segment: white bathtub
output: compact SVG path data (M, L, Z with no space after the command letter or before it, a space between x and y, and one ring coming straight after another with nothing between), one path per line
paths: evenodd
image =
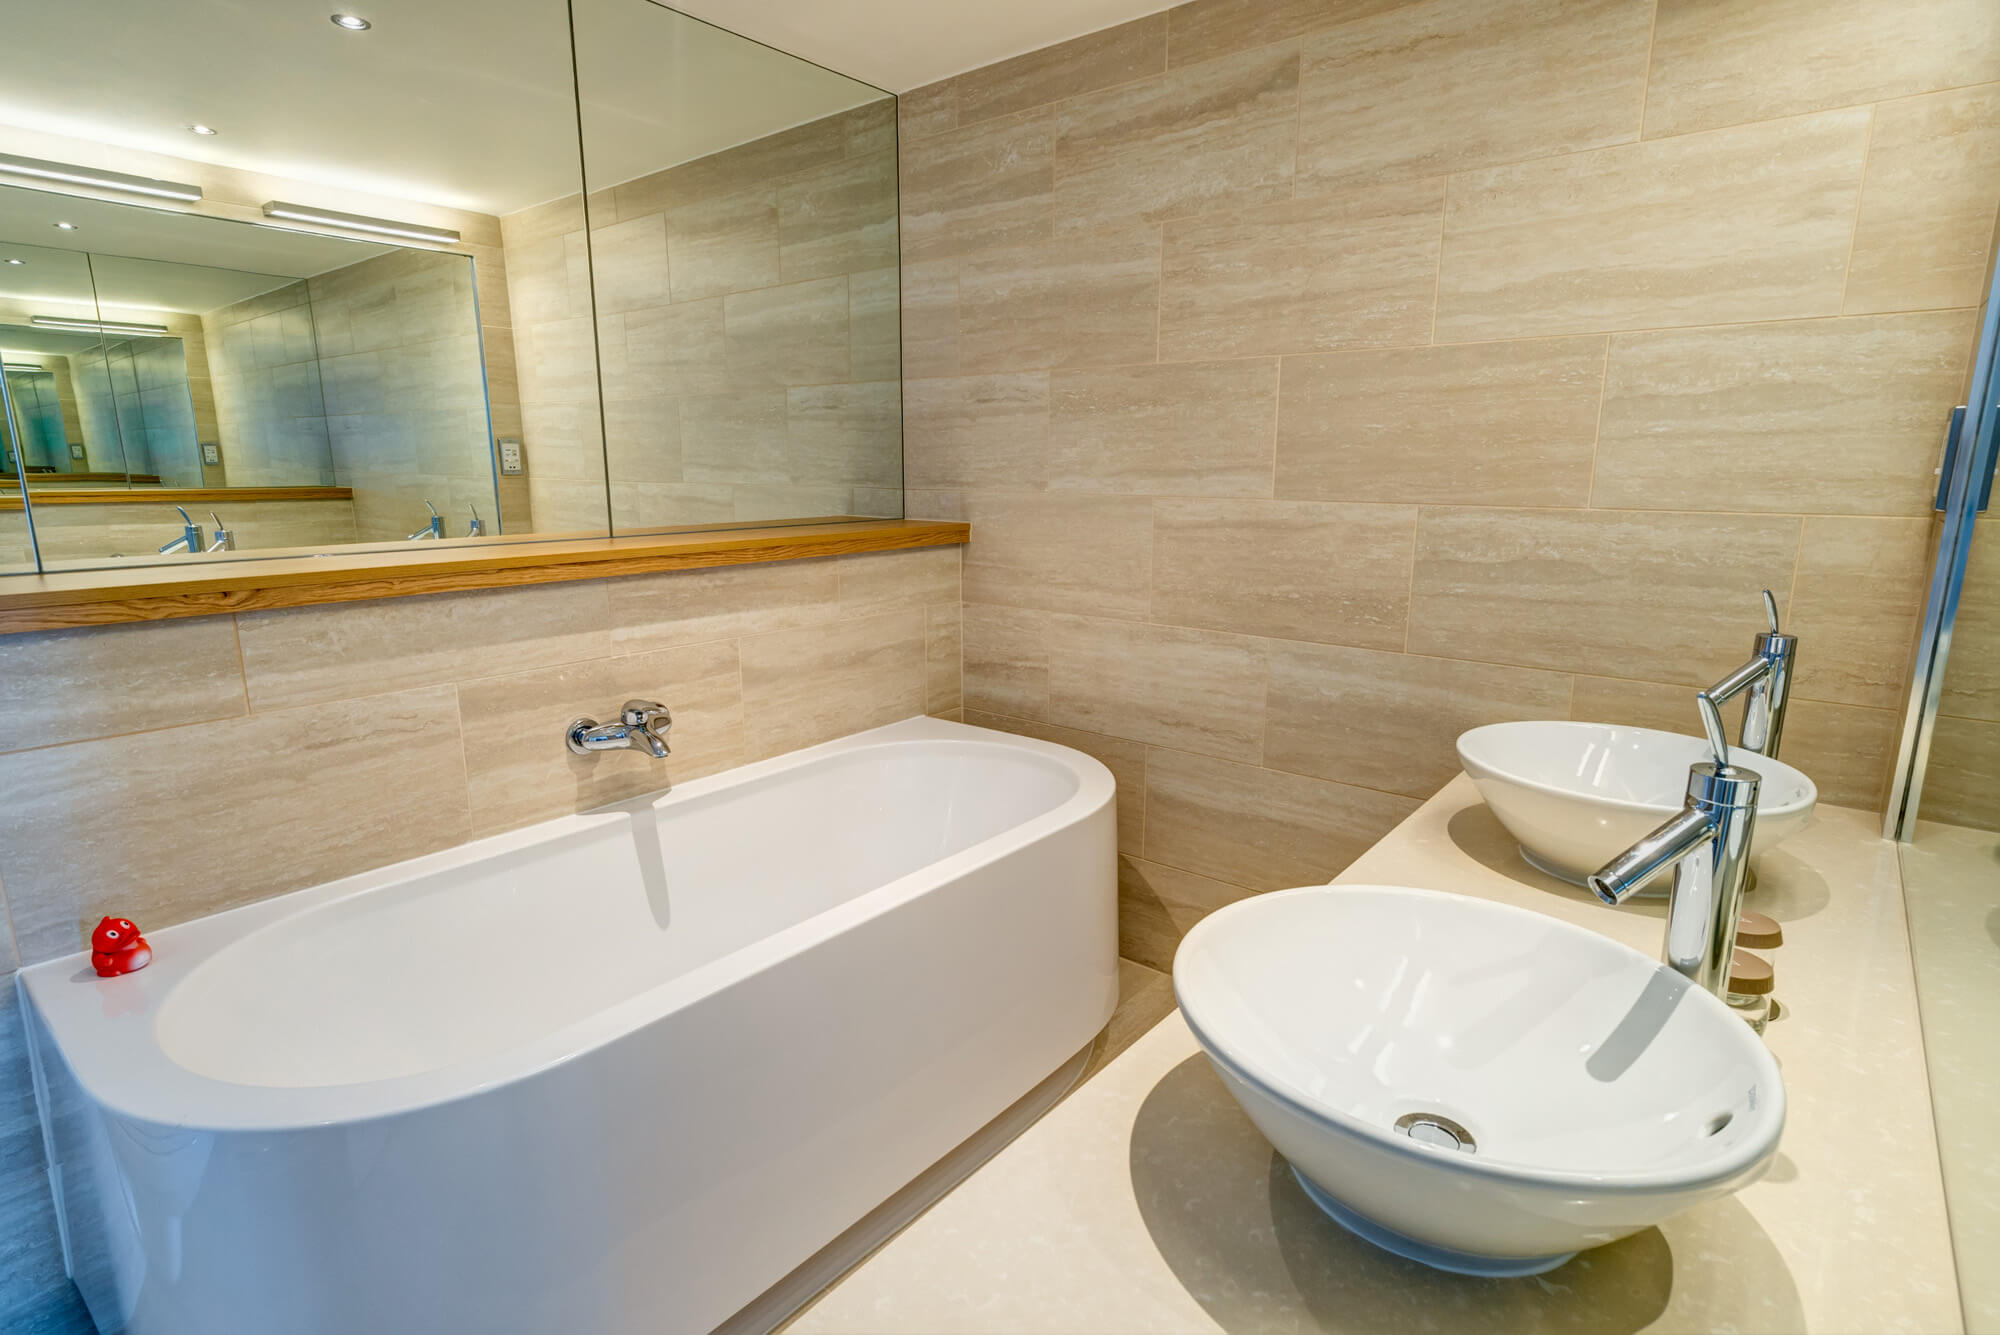
M139 1335L704 1332L729 1319L763 1325L803 1297L780 1286L898 1192L1086 1050L1116 1003L1113 779L1096 760L1048 743L917 718L627 802L152 933L153 965L124 979L97 980L80 954L19 973L70 1270L102 1330Z

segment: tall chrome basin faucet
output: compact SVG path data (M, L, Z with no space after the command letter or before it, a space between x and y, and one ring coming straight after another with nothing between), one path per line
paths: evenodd
M159 555L172 554L184 551L194 555L204 552L204 539L202 530L183 507L175 505L183 523L183 530L180 536L158 547Z
M429 540L438 540L444 537L443 521L435 506L426 498L424 502L430 515L427 525L408 536L410 541Z
M1748 693L1739 742L1740 749L1774 757L1778 755L1796 656L1797 636L1781 633L1778 612L1772 592L1764 589L1763 598L1770 630L1755 636L1753 657L1704 693L1719 707L1747 689Z
M1752 842L1760 775L1732 764L1720 711L1711 693L1697 695L1713 758L1691 765L1683 810L1587 878L1590 889L1606 904L1617 907L1662 870L1674 869L1662 959L1673 969L1725 1000Z

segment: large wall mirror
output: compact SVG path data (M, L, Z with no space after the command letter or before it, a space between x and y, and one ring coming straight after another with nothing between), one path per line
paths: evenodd
M879 90L644 0L449 0L377 14L359 31L207 0L137 19L114 0L85 0L21 16L21 39L41 50L98 50L91 68L125 70L112 87L81 69L34 68L0 92L0 573L280 557L340 548L525 541L902 514L895 100ZM210 51L259 52L217 72Z

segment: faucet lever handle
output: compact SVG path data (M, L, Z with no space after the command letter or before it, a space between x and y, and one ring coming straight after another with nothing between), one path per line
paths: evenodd
M1779 613L1772 590L1766 589L1762 591L1762 598L1767 617L1770 633L1779 634L1781 630Z
M1725 728L1717 704L1708 691L1699 691L1695 697L1711 751L1714 764L1721 769L1728 769L1730 765L1729 747Z
M627 727L643 727L656 733L670 730L672 725L670 712L666 706L654 701L639 699L627 700L621 710L621 722ZM660 727L655 727L656 721L660 723Z

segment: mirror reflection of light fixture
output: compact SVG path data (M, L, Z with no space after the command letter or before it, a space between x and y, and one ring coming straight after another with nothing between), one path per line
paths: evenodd
M215 129L203 123L195 123L188 126L189 131L199 136L216 136L219 132Z
M148 337L164 336L170 332L167 325L61 317L32 316L29 323L35 327L65 331Z
M199 186L7 154L0 154L0 175L20 176L38 180L190 202L200 201L204 194Z
M371 22L357 15L342 13L337 13L330 16L330 21L336 26L346 31L357 32L369 30L372 26Z
M16 372L41 372L46 370L45 365L34 363L7 362L0 365L0 369Z
M8 265L15 266L21 266L26 264L26 261L19 258L10 258L5 261Z
M350 214L280 201L270 201L262 205L264 216L292 221L312 223L354 231L441 243L458 243L462 235L456 230L436 228L361 215Z

